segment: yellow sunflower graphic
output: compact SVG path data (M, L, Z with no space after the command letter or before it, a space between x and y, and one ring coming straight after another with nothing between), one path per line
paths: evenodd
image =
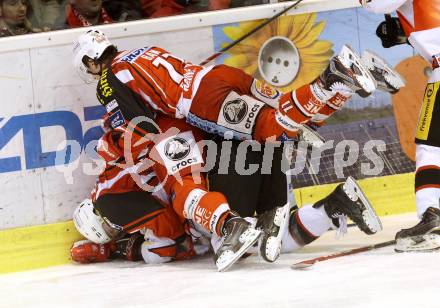
M330 58L333 54L332 43L325 40L318 40L325 26L325 22L316 22L316 13L280 17L269 24L227 52L229 56L223 63L243 70L256 78L263 79L268 83L284 92L295 89L314 80L327 66ZM258 21L243 22L236 26L228 26L223 29L226 36L232 40L236 40L263 22L265 20L256 20ZM222 43L223 48L229 43Z

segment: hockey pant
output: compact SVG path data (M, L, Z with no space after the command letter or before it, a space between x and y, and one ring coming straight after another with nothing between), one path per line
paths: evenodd
M223 140L219 138L214 138L217 145L217 149L216 164L208 173L209 186L210 190L220 192L225 195L231 208L243 217L252 217L256 214L260 214L268 210L285 205L293 196L293 191L288 188L288 181L285 172L289 167L289 163L283 154L284 145L280 143L276 148L268 144L252 148L249 146L244 149L242 142L234 140ZM236 153L245 150L244 156ZM230 152L224 149L231 149Z

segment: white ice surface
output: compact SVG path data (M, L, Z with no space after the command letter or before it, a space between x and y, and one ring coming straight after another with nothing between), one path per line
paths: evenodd
M204 257L196 260L172 263L158 266L150 266L142 263L116 262L88 265L70 265L0 276L0 307L155 307L202 308L219 307L223 308L240 307L248 308L267 307L329 307L333 308L350 307L397 307L401 308L440 307L440 253L421 253L395 254L391 246L375 251L322 262L307 270L295 271L288 267L292 263L324 254L393 239L395 232L402 227L408 227L417 222L414 214L383 218L384 232L370 237L362 234L354 228L349 228L349 234L343 239L335 240L334 233L330 232L298 253L285 254L274 264L265 263L259 256L253 256L236 264L229 272L218 273L210 257Z

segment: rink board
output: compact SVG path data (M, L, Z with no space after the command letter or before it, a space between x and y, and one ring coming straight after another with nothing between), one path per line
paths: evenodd
M72 221L60 223L6 230L0 232L0 273L14 272L70 263L71 262L69 250L74 241L81 239L81 235L76 231ZM361 187L380 216L393 215L415 211L415 199L413 191L414 173L409 173L384 177L359 180ZM325 196L334 189L336 184L308 187L295 190L295 195L299 206L312 203Z
M71 64L72 52L72 42L86 29L71 29L30 35L1 38L0 43L0 92L2 96L2 106L0 112L0 186L2 190L2 201L0 207L0 230L61 222L69 220L76 205L90 194L99 171L92 159L96 158L93 148L102 133L99 123L105 109L96 102L95 85L87 86L77 75ZM196 14L192 14L99 26L114 44L128 50L145 46L159 46L193 63L199 63L220 49L221 41L217 39L224 26L235 25L240 22L269 17L284 9L289 3L280 3L264 6L256 6ZM289 14L293 15L350 8L360 5L354 0L335 0L330 3L325 0L307 0ZM350 16L356 16L353 9Z

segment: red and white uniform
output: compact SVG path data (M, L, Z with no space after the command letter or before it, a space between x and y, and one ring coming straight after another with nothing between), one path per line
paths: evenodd
M209 192L206 187L206 182L202 167L203 163L202 152L196 142L202 139L203 133L197 129L190 126L183 121L164 116L159 116L156 121L162 133L141 138L134 134L129 135L124 125L105 134L98 143L98 152L106 160L108 168L100 175L95 189L92 194L94 200L106 193L123 193L129 191L141 191L148 184L148 189L162 187L158 190L154 189L153 195L175 212L182 222L186 219L190 219L203 227L209 232L220 234L220 229L230 210L226 199L222 194L215 192ZM130 148L129 151L123 151L127 144ZM132 138L130 142L126 140Z
M114 60L112 64L112 70L118 79L124 83L141 96L147 104L151 106L154 110L173 117L180 118L186 116L191 101L199 86L201 78L213 67L206 68L186 62L163 49L158 47L144 47L133 50L120 52Z
M298 131L285 123L290 119L298 123L306 123L323 108L332 95L324 95L316 83L303 86L295 91L284 94L238 69L224 65L205 67L192 64L181 59L158 47L145 47L119 53L112 63L112 72L118 79L141 97L144 103L157 112L177 118L186 118L187 122L208 132L222 135L227 131L235 131L235 139L254 139L258 141L264 141L269 137L274 136L279 139L282 135L294 138ZM243 103L237 104L240 99Z

